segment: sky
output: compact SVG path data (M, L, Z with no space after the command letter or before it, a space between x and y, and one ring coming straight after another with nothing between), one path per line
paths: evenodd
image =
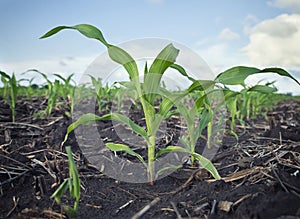
M1 29L0 40L0 70L10 74L14 72L17 76L29 69L37 69L50 75L58 73L64 76L71 74L81 75L97 57L105 52L105 47L94 40L88 39L73 31L64 31L50 38L42 40L38 38L54 27L61 25L74 25L84 23L91 24L99 28L110 43L116 45L144 38L158 38L177 42L189 48L200 56L207 64L215 75L233 66L242 65L261 67L281 67L289 71L295 78L300 79L300 0L190 0L186 1L178 0L142 0L118 1L88 0L84 1L72 0L43 0L0 0L0 25ZM259 77L255 76L249 79L250 84L262 79L269 81L277 80L276 85L282 93L291 92L300 95L300 87L292 80L270 74ZM34 77L33 73L18 76L21 77Z

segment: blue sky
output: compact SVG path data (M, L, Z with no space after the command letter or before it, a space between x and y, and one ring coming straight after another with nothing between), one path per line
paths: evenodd
M172 0L147 0L115 1L89 0L85 1L31 0L0 0L0 25L1 29L0 40L0 69L8 73L19 73L31 68L35 68L48 73L60 73L64 75L83 72L87 67L105 48L94 40L89 40L72 31L64 31L49 39L39 40L40 36L52 28L59 25L73 25L81 23L88 23L98 27L110 43L117 44L135 39L153 37L173 40L185 45L195 51L203 58L216 74L234 65L248 65L262 67L277 66L287 68L296 78L300 79L300 48L299 44L300 36L300 0L228 0L224 1L214 0L192 0L188 1ZM296 93L300 94L300 90L294 82L284 79L271 76L271 79L277 79L281 91L286 92L291 90Z

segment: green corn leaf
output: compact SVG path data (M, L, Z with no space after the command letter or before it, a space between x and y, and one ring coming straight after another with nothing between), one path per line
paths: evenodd
M9 84L10 76L4 72L0 71L1 79L1 80L3 84L3 93L2 91L3 98L7 98L7 94L9 86Z
M73 219L75 219L77 216L77 210L69 206L63 206L63 211L67 214L68 218Z
M246 78L250 75L258 73L260 70L257 68L241 66L237 66L232 68L231 68L221 73L216 77L215 81L223 84L230 85L245 85L244 82Z
M211 122L212 118L212 114L211 110L207 109L204 109L202 112L199 124L196 131L196 138L198 139L201 135L202 131L207 127L208 123Z
M87 113L87 114L82 115L78 120L74 122L70 125L69 126L67 130L67 133L63 142L63 144L65 143L68 138L68 136L74 129L80 125L88 125L98 120L112 120L120 122L129 126L133 131L141 136L147 141L148 141L147 132L140 126L135 123L127 117L117 113L105 114L107 115L101 116L101 117L91 113Z
M102 84L102 80L100 79L97 80L96 78L91 75L89 75L92 81L92 85L94 86L96 94L98 95L96 96L100 96L100 90L101 90L103 86Z
M191 93L197 90L198 91L204 91L209 90L214 87L214 86L216 83L215 81L209 80L195 80L191 86L187 89L189 93Z
M293 76L292 76L287 72L284 70L280 68L266 68L262 70L258 69L258 68L242 66L238 66L229 69L221 73L216 77L215 81L226 85L240 85L245 86L245 79L249 76L254 74L263 73L275 73L279 75L288 77L295 81L299 86L300 84Z
M224 98L227 103L227 100L229 100L236 97L238 95L242 93L239 92L230 90L230 89L225 88L224 90L223 88Z
M133 156L134 156L140 160L145 166L146 168L147 166L147 165L142 156L135 152L129 147L126 145L122 144L110 143L106 143L106 147L108 147L111 151L115 152L119 152L122 151L127 153Z
M256 85L248 89L248 91L254 91L266 94L273 93L277 91L277 88L275 87L271 87L263 85Z
M207 99L207 94L205 94L203 95L195 101L195 105L200 112L203 108L205 104L208 100Z
M66 84L69 84L71 80L74 75L74 73L73 73L67 77L65 81ZM73 82L75 82L74 79Z
M159 107L160 107L159 114L163 117L165 117L173 106L174 106L174 102L168 98L165 98L161 103Z
M189 76L183 67L178 64L174 63L170 65L170 67L176 70L181 74L187 78L191 81L193 82L197 80Z
M191 126L193 126L195 123L195 119L197 112L196 107L193 107L190 109L186 107L182 104L178 104L177 107L180 113L183 117L188 127Z
M190 152L186 149L179 146L168 146L168 147L161 149L156 153L155 158L156 159L162 155L166 153L175 152L188 153Z
M300 85L299 81L293 77L293 76L283 69L281 68L266 68L262 70L261 69L260 73L277 73L279 75L291 78L293 80L299 85Z
M67 141L68 137L69 134L76 128L80 125L87 125L92 123L96 121L97 116L96 115L91 113L88 113L81 116L81 117L74 122L68 126L66 136L65 134L65 138L62 144L63 144Z
M149 72L148 67L148 65L146 61L144 69L144 73L145 75Z
M125 68L129 75L130 79L131 80L136 82L137 84L138 82L139 78L138 68L136 63L132 57L124 50L116 46L110 45L108 45L108 52L111 59L116 62L120 64Z
M57 27L56 27L52 29L42 36L41 35L40 39L43 39L51 36L55 34L64 29L70 29L70 27L64 26L59 26Z
M70 194L71 199L72 198L75 198L74 192L74 188L73 184L72 180L73 181L71 177L68 182L68 186Z
M138 69L136 63L132 57L125 51L117 46L111 45L107 42L103 36L102 32L97 28L91 25L87 24L78 24L80 25L70 26L62 26L56 27L51 30L45 34L41 37L39 38L41 39L49 37L57 33L62 30L67 29L71 29L79 31L80 33L89 38L95 39L99 41L105 45L107 47L110 58L114 61L122 65L127 71L129 75L131 80L137 80L138 78Z
M51 36L57 33L62 30L67 29L72 29L77 30L86 37L98 40L104 44L104 45L108 45L108 44L104 38L102 32L97 28L91 25L87 24L78 24L80 25L70 26L59 26L52 29L42 36L41 35L40 39L43 39Z
M31 71L35 72L41 75L42 75L42 77L46 80L48 85L48 89L51 90L53 86L52 82L49 80L46 74L39 71L39 70L34 69L30 69L25 72L24 73L24 74Z
M128 125L133 131L141 136L147 141L147 133L144 128L143 128L135 123L130 119L127 117L117 113L112 113L108 115L111 120L122 122L124 124Z
M68 156L69 170L69 174L72 180L72 184L70 188L70 193L72 197L76 198L76 200L79 200L80 194L80 178L79 178L77 169L72 155L71 146L70 148L69 146L65 148Z
M135 86L133 82L131 81L121 81L123 82L118 82L119 84L130 90L134 90L135 88ZM142 86L142 83L141 84Z
M52 195L50 198L54 198L57 203L60 204L60 201L65 192L67 191L70 178L66 179L64 179L63 183L60 185Z
M74 74L72 74L66 78L65 78L58 74L52 74L59 78L63 81L65 85L68 85L70 81Z
M177 57L179 53L179 50L174 47L173 44L168 44L157 56L150 67L149 72L149 73L162 74L164 73L166 69L172 65L176 60Z
M18 91L16 78L14 74L13 74L9 81L10 86L11 102L10 106L12 111L12 121L15 122L16 111L15 110L17 97L17 93Z
M221 178L217 170L212 163L208 159L197 153L193 153L191 154L197 161L198 159L198 161L203 168L210 172L215 179L221 179Z
M175 94L171 92L167 91L164 91L163 96L164 94L164 97L159 107L160 107L159 110L158 114L159 114L164 118L166 118L170 111L175 104L176 107L179 102L179 100L183 98L187 93L183 92L184 93Z
M154 95L157 94L158 88L160 85L162 75L163 75L167 68L168 68L175 62L177 57L179 53L179 50L175 48L172 44L169 44L159 53L153 62L149 69L148 73L144 75L144 86L147 97L146 97L151 104L153 104L154 99Z
M2 71L0 71L0 75L4 78L6 78L8 81L10 78L10 76L4 72Z

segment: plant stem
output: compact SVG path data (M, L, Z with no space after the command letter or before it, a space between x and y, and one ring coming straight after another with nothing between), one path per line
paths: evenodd
M211 144L212 130L212 119L207 125L207 146L209 150L211 148Z
M146 123L147 131L149 139L147 144L148 150L148 164L147 168L148 174L148 183L149 181L150 185L153 185L154 179L154 175L155 167L154 163L155 151L155 146L156 130L153 130L153 113L149 108L144 98L141 94L141 91L140 93L140 99L144 113Z
M155 135L153 135L149 137L148 154L148 180L151 186L152 184L153 186L154 179L155 165L154 161L155 153Z

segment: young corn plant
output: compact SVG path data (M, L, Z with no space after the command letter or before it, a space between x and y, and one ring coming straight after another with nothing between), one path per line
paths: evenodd
M200 137L204 129L207 128L209 123L212 122L212 111L210 106L206 106L205 108L199 109L196 104L191 108L185 106L185 105L176 103L176 105L185 122L187 126L187 136L182 136L180 140L184 147L178 146L174 146L172 145L158 151L155 158L159 158L163 154L168 153L172 153L176 152L188 154L190 157L191 165L194 166L196 159L200 165L212 174L215 179L220 179L220 175L212 163L206 158L200 154L196 153L195 150L197 141ZM208 138L212 137L208 132Z
M101 78L97 78L97 79L91 75L89 75L92 81L92 86L93 84L95 94L96 94L98 106L98 112L101 112L102 110L106 110L108 106L108 104L113 98L115 94L114 90L117 88L114 85L110 86L107 83L104 85Z
M48 79L48 76L44 73L39 71L39 70L34 69L30 69L25 72L26 73L32 71L37 73L39 74L46 80L47 84L44 86L46 89L45 95L47 99L47 105L46 109L38 113L38 115L44 116L46 115L50 115L54 106L56 101L57 95L56 91L59 83L59 82L57 79L54 83Z
M24 72L26 73L32 71L39 74L40 75L46 80L46 84L44 87L46 90L45 95L47 99L47 106L45 110L39 113L39 115L45 116L46 115L50 115L54 107L58 105L58 97L62 97L64 100L68 99L70 107L70 113L72 113L74 108L75 90L75 86L73 86L71 82L73 81L72 78L74 74L69 75L67 78L65 78L58 74L54 74L54 76L59 79L57 79L53 82L48 78L47 74L46 74L35 69L31 69ZM58 80L61 79L62 83Z
M257 109L262 103L258 103L256 107L254 102L252 101L253 97L251 96L259 94L259 95L263 94L267 95L270 94L272 95L276 90L276 88L268 86L272 84L272 83L264 85L256 85L252 87L247 88L245 81L249 76L257 74L269 73L273 73L277 74L281 76L287 77L295 81L299 86L300 84L290 73L281 68L270 68L260 69L253 67L240 66L236 66L225 71L221 73L216 77L214 81L224 86L223 90L227 107L231 115L231 119L230 128L231 133L237 137L233 130L235 126L237 120L243 124L244 119L250 118L251 114L251 109L256 113L261 112ZM229 85L240 85L244 87L240 92L236 92L231 90L225 87ZM254 110L252 107L254 106Z
M256 104L254 101L254 96L272 94L278 89L268 86L272 84L272 83L264 85L256 85L247 89L245 81L248 76L261 73L275 73L290 78L299 84L297 80L287 72L280 68L266 68L262 70L257 68L242 66L238 66L229 69L219 74L213 81L209 80L193 80L193 84L186 90L190 93L194 91L198 91L197 95L201 97L196 100L194 108L189 111L186 110L183 106L179 107L183 116L185 121L188 121L187 124L192 124L196 117L203 114L205 115L199 122L198 128L196 124L188 126L188 137L183 137L182 140L192 155L194 152L195 142L200 135L203 129L207 127L207 145L209 149L211 146L211 140L213 129L212 125L215 112L223 105L222 101L218 104L214 106L208 103L209 96L214 96L219 92L223 92L224 96L223 102L224 100L231 115L231 120L229 133L238 138L237 134L234 132L234 128L236 121L236 119L243 124L244 118L249 118L255 112L256 114L261 112L259 106L262 103ZM245 88L239 92L233 91L227 88L226 85L241 85ZM242 109L238 109L238 106L242 106ZM198 131L193 130L197 127ZM242 96L242 102L239 101ZM196 108L198 111L198 115L196 113Z
M11 75L13 76L10 76L4 72L0 71L1 76L1 80L4 85L3 92L3 98L6 100L10 107L12 112L12 122L15 122L16 112L15 107L16 109L16 105L18 90L18 83L14 74ZM9 97L7 97L8 95L9 93Z
M62 97L67 100L70 107L70 115L71 114L72 114L74 110L75 98L75 85L72 85L71 83L72 81L75 83L72 79L72 78L74 74L72 74L65 78L58 74L55 74L53 75L60 79L63 83L59 83L56 88L58 95L56 96ZM69 112L65 112L68 113L69 113Z
M93 114L86 114L82 116L75 122L69 126L65 140L67 139L67 135L79 125L92 123L96 120L112 120L120 122L127 125L137 134L143 137L147 144L147 163L143 157L132 150L129 146L122 144L117 144L110 142L105 144L113 152L121 151L125 152L136 157L144 164L147 169L149 183L153 185L155 178L155 163L156 135L162 121L168 117L170 110L176 101L177 98L181 98L182 94L174 97L161 94L161 79L166 70L171 67L178 70L182 75L187 76L186 74L179 65L175 64L176 58L179 52L172 44L167 45L157 56L150 67L149 69L147 65L145 65L143 82L140 82L138 68L135 60L124 50L116 46L109 44L104 38L100 30L93 26L86 24L81 24L74 26L60 26L51 30L40 38L46 38L51 36L64 29L71 29L76 30L85 36L100 41L103 45L107 47L110 58L123 66L129 75L130 81L131 82L123 83L124 86L135 91L141 104L145 119L146 128L141 127L129 118L121 114L115 113L111 113L100 117ZM155 102L158 98L162 99L158 112L155 110ZM212 165L208 166L214 168L213 172L216 171L212 164L208 161ZM213 176L219 178L218 174Z
M261 113L263 109L269 108L272 104L272 97L277 90L278 89L268 83L265 85L260 85L258 84L251 87L247 88L245 98L247 105L246 104L247 109L248 109L244 115L244 116L247 120L256 118L257 115ZM268 105L265 104L268 103Z
M78 173L72 154L71 148L68 146L65 148L68 156L69 174L69 178L65 179L64 180L63 182L52 195L51 198L54 198L57 203L60 204L61 200L61 199L68 189L70 193L70 197L75 199L73 207L69 206L63 206L63 209L70 218L75 218L77 214L78 210L79 203L80 197L80 179L78 175Z

